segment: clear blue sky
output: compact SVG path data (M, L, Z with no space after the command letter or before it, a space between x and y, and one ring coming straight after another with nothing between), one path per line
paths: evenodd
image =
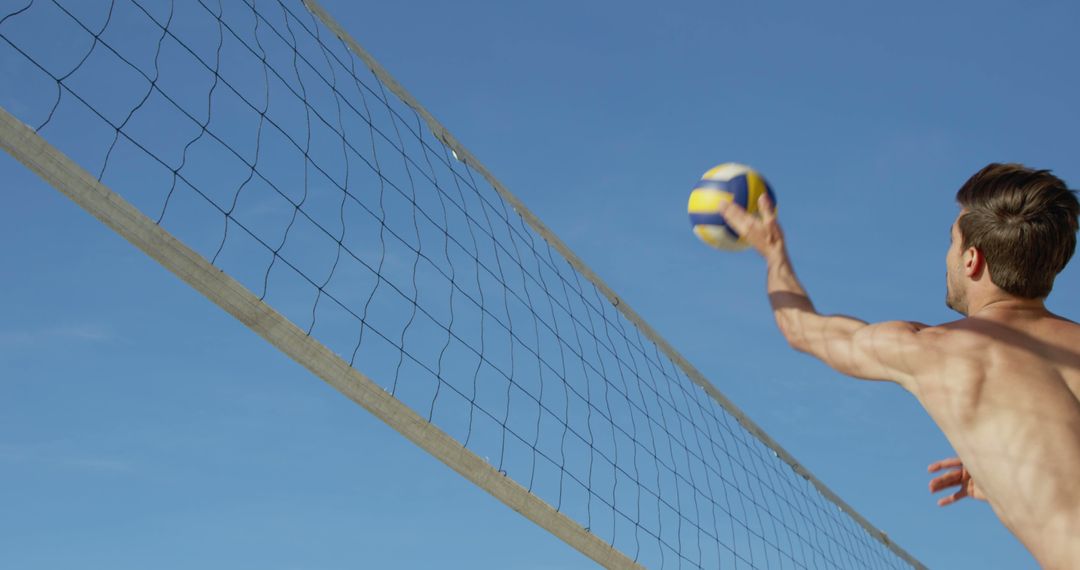
M944 306L944 260L957 186L988 161L1017 161L1054 170L1075 188L1080 182L1075 34L1080 8L1068 2L911 3L886 7L861 3L543 3L354 3L326 0L323 4L379 61L640 314L811 471L908 551L932 568L1032 568L1035 564L982 503L939 509L926 489L925 464L952 454L946 441L912 397L895 387L850 380L789 349L775 329L765 300L763 264L751 254L717 254L694 240L685 217L686 196L701 173L718 162L741 161L763 170L776 190L796 269L819 309L872 320L907 319L933 323L955 318ZM225 568L590 568L588 560L471 485L306 372L3 154L0 161L4 192L0 224L0 567L25 568ZM1047 305L1073 320L1080 316L1080 272L1075 261L1060 277ZM0 62L0 104L19 105L19 69L6 51Z

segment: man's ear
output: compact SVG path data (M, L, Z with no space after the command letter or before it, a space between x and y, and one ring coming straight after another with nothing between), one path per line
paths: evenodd
M986 261L981 251L974 247L970 247L963 253L963 265L966 276L974 280L978 280L986 268Z

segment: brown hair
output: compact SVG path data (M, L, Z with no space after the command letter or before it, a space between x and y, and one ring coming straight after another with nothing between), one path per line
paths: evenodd
M1044 298L1050 293L1055 278L1064 268L1074 253L1080 208L1075 191L1068 189L1063 181L1046 170L1035 170L1019 164L992 163L973 175L957 192L956 199L965 210L958 222L963 248L975 247L982 253L990 270L992 282L1007 293L1027 299Z

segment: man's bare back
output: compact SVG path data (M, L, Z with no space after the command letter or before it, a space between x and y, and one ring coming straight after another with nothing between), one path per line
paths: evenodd
M1046 568L1080 568L1080 400L1080 325L1045 311L988 307L969 318L920 331L928 359L911 384L911 390L947 437L1002 522L1028 546Z

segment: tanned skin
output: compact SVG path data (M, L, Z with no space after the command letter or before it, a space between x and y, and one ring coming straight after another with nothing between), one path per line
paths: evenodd
M736 204L726 204L721 211L728 223L767 261L767 290L776 321L791 347L814 356L841 373L861 379L896 382L914 395L947 437L959 457L931 464L930 472L948 471L931 482L932 492L960 485L960 490L938 502L943 506L967 496L987 500L995 513L1047 570L1080 569L1080 325L1047 311L1043 299L1025 299L1009 295L991 282L991 268L978 248L965 248L955 220L951 229L952 241L947 254L947 305L966 318L936 326L901 320L871 324L851 317L820 315L796 278L773 207L764 195L759 202L760 217L751 215Z

